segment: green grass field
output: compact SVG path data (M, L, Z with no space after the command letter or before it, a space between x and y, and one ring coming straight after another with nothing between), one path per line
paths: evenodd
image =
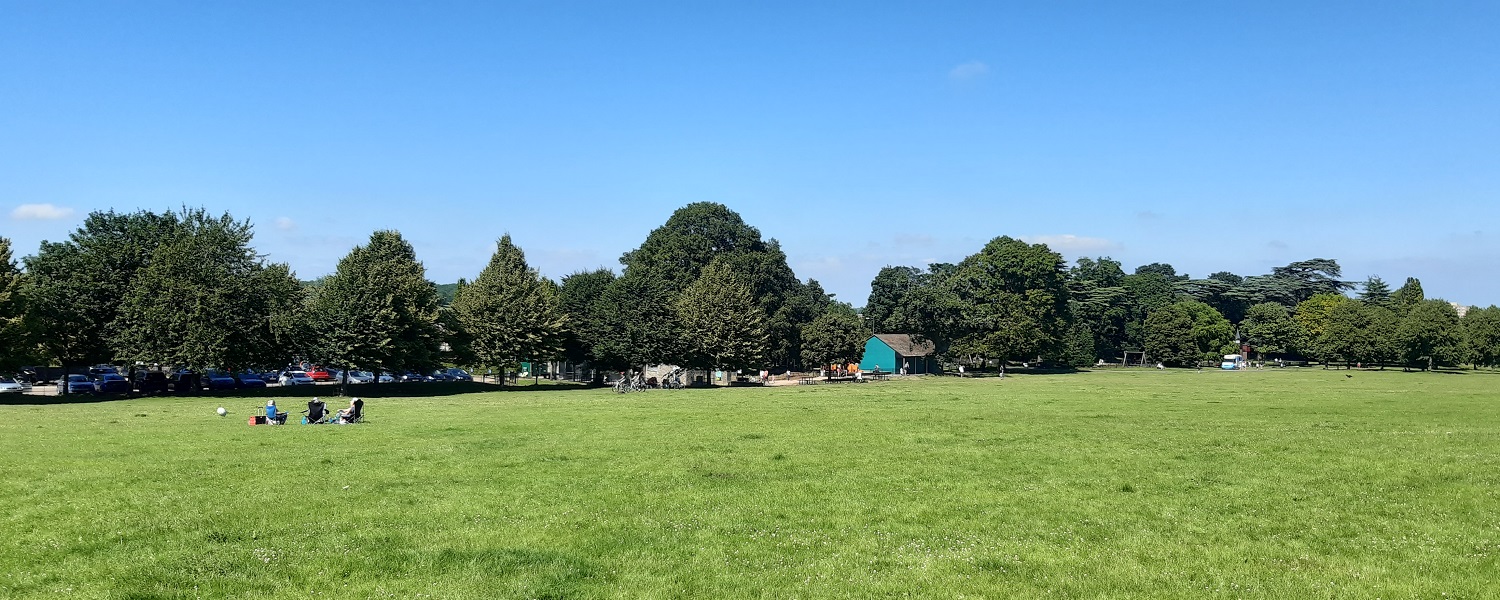
M1500 375L1306 370L1257 372L1129 371L754 389L659 391L620 396L599 390L512 391L369 400L367 424L343 427L247 427L259 398L170 398L0 408L0 597L171 597L702 598L738 597L1495 598L1500 580Z

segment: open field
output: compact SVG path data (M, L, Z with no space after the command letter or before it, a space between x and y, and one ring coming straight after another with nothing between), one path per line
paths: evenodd
M170 398L0 408L0 597L410 597L677 598L750 597L1470 598L1493 597L1500 577L1500 375L1312 370L1262 372L1120 371L971 380L931 379L870 384L645 392L621 396L594 390L520 391L370 400L367 424L345 427L248 427L258 399Z

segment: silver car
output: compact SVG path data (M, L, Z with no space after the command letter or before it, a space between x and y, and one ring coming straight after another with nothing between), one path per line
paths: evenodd
M281 386L304 385L314 385L315 383L305 371L287 371L282 373L279 382Z
M26 386L9 377L0 377L0 394L19 394L25 392Z

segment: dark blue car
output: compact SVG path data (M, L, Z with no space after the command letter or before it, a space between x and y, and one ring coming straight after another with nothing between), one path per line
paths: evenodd
M246 372L236 376L238 387L245 388L266 388L266 382L261 375L253 372Z
M59 383L59 386L66 386L66 393L70 394L89 393L94 393L97 389L94 383L88 376L79 374L68 375L65 381Z
M226 373L215 371L209 371L204 378L204 382L206 387L211 390L230 390L234 389L239 385L239 381L233 376Z

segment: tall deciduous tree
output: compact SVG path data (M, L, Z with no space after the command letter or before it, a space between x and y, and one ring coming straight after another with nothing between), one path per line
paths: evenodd
M874 331L882 333L917 333L912 324L903 322L897 318L897 314L909 301L917 289L924 284L921 269L907 266L886 266L879 271L871 283L871 290L863 313L866 324Z
M674 307L684 340L682 362L687 366L705 369L741 369L762 366L767 348L764 314L754 300L751 289L744 276L733 270L728 260L716 260L703 270L698 279L679 294Z
M27 328L34 333L45 354L56 359L64 368L113 361L116 353L108 341L109 324L115 320L137 272L146 266L156 250L174 234L180 223L175 213L157 214L145 211L123 214L108 211L91 213L65 242L42 242L38 254L24 258L26 283L23 287L28 303L26 314Z
M294 350L293 317L283 313L298 311L302 305L301 288L285 265L265 266L250 245L254 231L248 222L235 220L227 214L213 217L201 209L190 209L177 216L179 224L164 243L156 248L145 267L137 272L110 328L116 357L130 361L202 369L214 368L231 370L284 364Z
M680 330L674 308L675 296L668 285L659 278L627 272L608 286L599 300L591 306L590 322L597 324L594 353L601 367L621 370L672 362L682 355L682 344Z
M1301 302L1297 306L1294 318L1301 330L1301 337L1306 343L1302 351L1316 358L1325 364L1337 356L1333 348L1324 345L1328 339L1323 334L1335 306L1353 301L1340 294L1317 294Z
M870 331L848 304L838 303L803 328L802 358L805 366L856 363L862 359L865 346L871 335Z
M1281 354L1289 352L1299 345L1300 329L1289 315L1286 307L1278 303L1264 302L1250 307L1247 311L1245 319L1241 323L1242 331L1248 343L1263 356L1267 354Z
M603 325L597 321L593 308L616 278L611 271L602 268L592 271L579 271L563 277L559 292L559 305L568 322L563 341L564 357L573 364L597 363L596 349ZM596 368L596 376L600 374Z
M635 276L639 281L651 280L665 292L669 305L714 260L727 260L734 271L745 278L760 309L767 316L765 325L769 335L768 360L775 365L792 366L799 360L800 328L826 308L826 301L809 303L796 301L798 297L812 298L811 285L799 282L788 265L783 251L775 239L763 241L758 230L746 224L738 214L719 203L693 203L678 209L663 226L652 231L640 247L622 256L626 276Z
M319 359L338 365L373 371L399 372L408 369L426 369L435 365L443 335L439 322L439 298L435 285L426 279L424 267L417 259L413 248L397 231L375 231L367 244L355 248L340 261L334 274L326 278L315 293L310 306L311 320L318 334L314 354Z
M1461 319L1464 329L1466 343L1470 360L1476 366L1492 367L1500 365L1500 307L1493 305L1486 308L1471 308Z
M1142 326L1143 347L1146 355L1170 366L1189 366L1201 358L1193 333L1193 322L1192 315L1180 305L1174 304L1154 311L1146 319Z
M565 319L555 288L526 263L524 255L507 234L502 236L489 263L474 281L456 289L452 308L458 323L464 333L468 352L478 365L503 369L517 366L521 360L549 359L561 351Z
M0 369L12 370L31 362L36 349L31 337L27 334L23 317L25 313L25 305L22 292L23 276L13 260L10 239L0 236Z
M964 259L946 283L962 309L955 322L955 341L975 352L1000 360L1030 358L1055 353L1060 347L1071 320L1068 304L1067 276L1061 256L1041 244L1033 244L1003 236L991 241L979 252Z
M1411 308L1398 327L1396 334L1403 358L1407 364L1424 364L1424 370L1430 370L1438 364L1454 362L1462 350L1463 334L1456 310L1447 302L1435 299L1421 301Z

